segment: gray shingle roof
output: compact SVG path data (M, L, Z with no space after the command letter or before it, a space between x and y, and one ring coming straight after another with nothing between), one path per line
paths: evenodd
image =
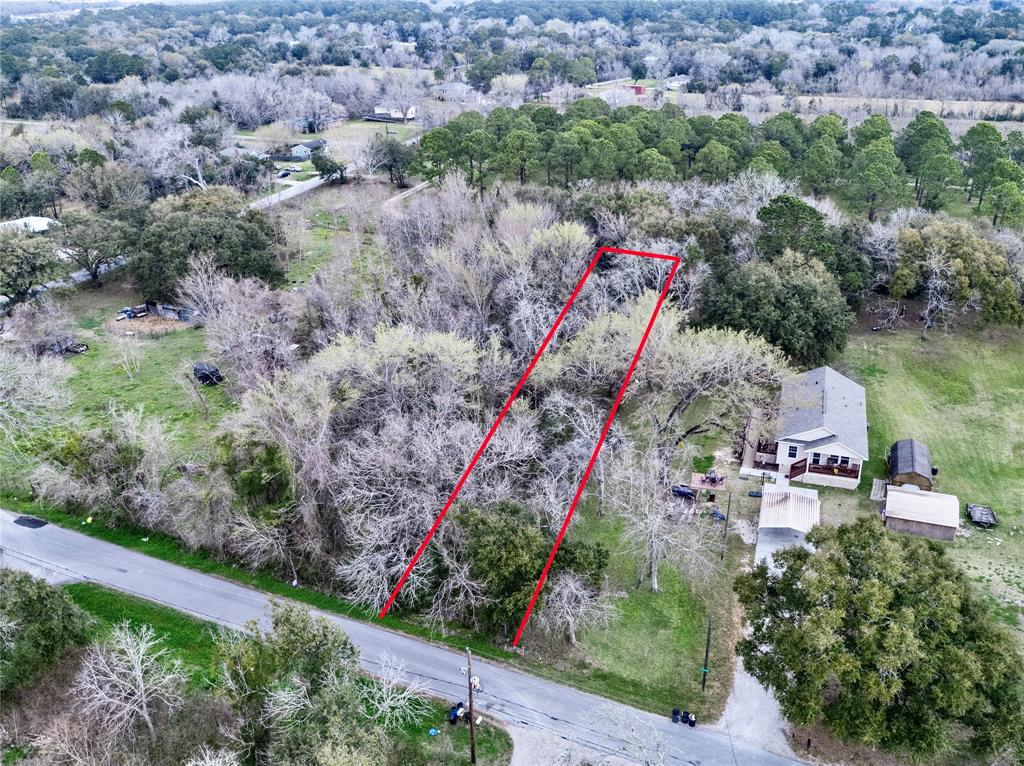
M783 385L780 408L778 440L799 441L790 437L823 427L836 438L820 438L808 443L818 445L838 441L864 458L868 458L868 446L865 390L862 386L827 366L802 373L790 379Z
M925 443L912 439L904 439L896 442L891 446L889 457L890 477L897 474L916 473L931 479L932 466L929 449Z

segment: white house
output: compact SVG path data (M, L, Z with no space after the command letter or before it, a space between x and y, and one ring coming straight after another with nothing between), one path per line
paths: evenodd
M291 154L293 159L300 160L306 160L310 159L314 151L325 149L327 145L326 141L322 139L315 139L308 141L302 142L291 147Z
M859 484L863 462L868 459L868 446L865 390L862 386L827 366L805 372L790 379L783 385L775 439L758 441L746 449L742 473L784 478L805 483L853 489Z
M28 216L26 217L0 222L0 230L20 230L29 233L42 233L48 231L51 226L57 224L56 220L47 217L39 216Z
M396 121L405 121L414 120L417 115L417 107L414 105L408 106L404 113L401 108L395 106L383 105L374 106L373 116L378 119Z

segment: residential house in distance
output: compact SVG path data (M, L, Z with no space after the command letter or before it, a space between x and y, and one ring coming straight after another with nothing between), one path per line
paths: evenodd
M218 154L226 159L250 159L256 161L261 161L269 158L268 154L260 151L244 147L230 146L220 150Z
M741 470L742 474L850 489L856 489L859 484L863 462L868 459L868 446L865 390L862 386L828 366L804 372L791 378L783 385L775 439L746 439Z
M416 119L417 113L417 107L413 105L407 107L404 112L400 107L382 104L374 107L373 113L364 116L364 119L373 121L394 122L407 122Z
M891 530L938 540L953 540L959 525L959 501L956 496L932 491L923 491L915 485L908 484L903 486L888 485L883 516L885 527Z
M51 227L58 223L56 220L42 216L29 216L0 222L0 230L16 230L34 234L44 233Z
M925 491L930 491L933 487L933 477L938 473L938 469L934 467L931 461L930 451L927 445L914 439L903 439L894 443L890 449L887 460L889 471L889 483L895 486L914 485Z
M299 160L309 160L315 150L322 150L326 148L327 142L323 139L314 139L297 144L291 147L291 153L292 159Z

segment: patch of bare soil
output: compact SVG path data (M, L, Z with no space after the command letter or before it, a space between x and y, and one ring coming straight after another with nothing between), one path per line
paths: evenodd
M158 336L189 327L186 323L179 320L159 316L155 314L147 314L146 316L130 319L117 320L112 318L103 323L104 330L112 334L121 335L129 333L134 333L139 335Z

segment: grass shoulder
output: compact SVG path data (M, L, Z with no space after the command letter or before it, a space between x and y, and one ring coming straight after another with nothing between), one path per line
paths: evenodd
M216 683L218 675L215 640L217 627L167 607L90 583L76 583L63 586L71 599L94 618L93 639L103 639L117 623L128 621L134 625L149 624L175 659L179 660L188 673L190 684L198 690L204 690ZM438 762L438 758L448 756L448 763L468 763L469 749L469 735L467 726L450 727L447 723L447 705L431 698L423 719L389 733L389 739L405 765L420 766ZM496 766L509 763L512 751L511 739L505 730L491 721L487 721L477 730L478 763Z

